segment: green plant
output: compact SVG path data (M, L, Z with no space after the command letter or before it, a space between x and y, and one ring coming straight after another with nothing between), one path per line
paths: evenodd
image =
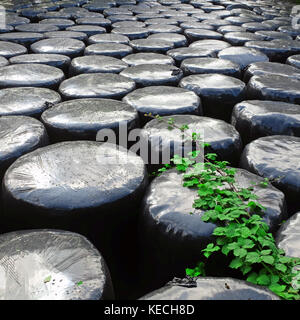
M202 217L202 221L214 223L218 226L213 230L214 241L210 243L199 253L201 262L193 268L186 268L186 275L190 277L205 276L205 260L211 258L217 251L232 258L229 268L240 270L247 280L252 283L268 287L272 292L285 299L300 299L299 285L294 283L299 271L295 271L295 267L300 264L300 259L286 256L284 250L277 248L273 235L269 232L269 228L262 218L265 208L257 202L257 197L253 192L255 185L245 188L241 188L236 185L235 176L236 170L228 166L229 162L217 160L217 153L207 153L204 157L204 162L196 161L201 151L191 151L188 158L183 158L176 154L171 161L172 166L169 164L158 170L159 175L175 165L177 171L183 173L183 187L197 188L198 196L193 203L193 207L205 211ZM180 127L176 125L173 118L168 119L148 114L149 117L165 122L169 130L179 129L205 149L209 144L199 142L199 133L186 134L186 130L190 128L186 125ZM261 187L268 187L268 178L259 183Z

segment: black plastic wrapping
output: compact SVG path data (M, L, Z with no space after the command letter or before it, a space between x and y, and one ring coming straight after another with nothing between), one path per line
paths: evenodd
M138 40L133 40L130 42L130 46L137 52L147 52L162 53L166 53L166 52L174 47L174 43L166 40L148 39L136 39Z
M295 67L284 64L273 62L260 62L251 64L245 69L243 80L247 83L249 81L252 76L258 75L268 75L273 74L283 76L300 80L300 74L299 69L295 68Z
M35 119L23 116L4 116L0 118L0 182L4 174L8 167L19 157L40 147L47 145L48 141L47 133L42 123Z
M246 146L241 156L240 165L243 168L266 178L274 179L272 184L284 192L290 206L292 210L299 209L300 176L299 160L300 144L300 138L296 137L280 135L263 137L253 141Z
M144 115L150 113L154 115L158 114L162 116L166 115L185 114L189 114L202 115L201 99L193 92L182 88L167 86L152 86L135 90L124 97L123 101L134 107L139 113L141 124L144 124L152 119Z
M60 54L68 56L72 58L82 55L85 48L85 44L82 41L70 38L48 38L50 39L45 39L34 43L30 47L33 53L47 53Z
M89 141L75 141L54 144L37 150L19 158L14 163L8 170L3 180L3 187L2 196L3 210L0 216L2 231L46 228L67 230L86 235L102 254L109 267L117 296L123 291L123 298L128 290L128 279L136 279L135 275L136 259L135 248L137 244L136 235L136 225L137 211L147 183L146 169L143 160L139 157L121 147L118 151L115 145Z
M84 55L104 55L113 57L118 58L120 59L133 52L132 48L128 45L117 43L96 43L98 44L94 44L87 46L84 52Z
M250 41L246 43L245 42L245 47L250 48L256 49L265 54L269 57L270 61L275 62L280 62L284 63L289 55L291 55L291 47L284 42L282 44L279 39L278 41L274 42L275 41Z
M144 198L139 223L139 241L141 253L141 274L151 274L151 279L144 284L149 290L160 287L175 276L182 277L185 273L185 268L194 267L199 260L201 251L209 242L213 241L212 233L215 227L212 223L203 222L201 218L203 211L193 208L193 203L197 196L197 189L183 187L182 174L177 173L175 168L154 179L150 185ZM256 185L253 192L258 196L259 202L267 209L264 216L267 223L273 231L277 229L280 222L286 218L286 210L284 196L282 192L272 186L265 188ZM208 275L227 276L233 271L228 267L230 258L218 253L214 258L208 261L206 271ZM245 170L238 169L235 178L240 187L251 187L251 182L258 183L264 179Z
M231 278L221 278L205 277L203 278L199 278L193 282L189 282L179 279L174 279L174 281L167 284L163 287L140 298L140 300L186 300L184 301L193 300L267 300L279 300L281 299L269 290L261 286L255 285L245 281Z
M134 53L136 54L132 54L125 56L122 60L130 66L134 66L144 64L162 64L173 65L174 63L174 59L166 55L158 53Z
M17 115L30 116L38 118L41 114L46 109L53 104L59 103L61 99L60 95L56 92L50 89L45 88L23 87L13 88L4 89L0 90L0 98L1 102L0 107L0 116L8 116Z
M264 54L258 50L250 48L242 47L229 47L231 48L226 48L222 50L218 53L218 57L220 58L229 60L240 65L241 69L247 68L246 67L250 64L256 62L264 62L269 61L269 58Z
M12 57L27 53L27 50L25 46L15 43L7 41L0 41L0 56L1 56L8 59Z
M118 135L120 123L127 126L127 131L136 128L139 124L137 111L132 107L124 102L108 99L94 99L80 99L72 100L57 104L57 105L47 110L42 114L41 119L45 125L52 141L85 140L90 140L95 141L96 139L97 132L102 129L113 129Z
M144 64L146 65L141 65L129 67L120 72L120 75L130 79L134 81L137 85L142 87L149 86L172 85L177 85L180 80L183 76L183 71L179 68L172 65L160 64Z
M183 141L187 147L192 147L188 141L190 140L189 136L194 132L199 132L203 140L211 145L209 152L217 153L219 157L218 159L228 161L233 165L237 164L242 148L242 143L239 134L233 126L221 120L192 115L173 115L172 117L179 128L183 125L188 125L189 129L185 131L186 137ZM182 141L182 133L174 130L168 130L165 122L162 122L156 119L153 119L144 126L143 136L149 141L150 148L156 152L162 153L164 148L167 148L170 144L172 147L172 151L171 158L174 154L174 147ZM169 117L164 117L166 122L168 121ZM181 154L182 147L181 146L180 152Z
M130 92L135 89L135 82L132 80L116 74L104 73L97 73L93 74L83 74L73 77L62 82L58 90L65 99L92 98L111 98L120 99L124 96Z
M287 102L291 103L300 104L300 80L295 79L284 76L273 74L264 74L266 75L253 76L248 83L247 88L247 98L251 99L270 100Z
M59 85L64 79L64 73L59 69L51 66L40 64L14 64L16 65L11 65L0 68L0 88L21 87L43 87L52 89L56 89Z
M4 33L0 34L0 40L3 41L7 41L16 43L27 47L31 45L31 44L44 38L43 34L39 33L27 32L13 32L9 33Z
M202 74L198 75L191 75L184 78L180 81L179 86L186 89L193 91L200 96L203 103L203 107L204 115L228 121L230 118L233 106L244 99L246 90L245 85L241 80L229 76L218 74Z
M287 60L286 63L293 66L298 68L299 70L300 68L300 55L292 55L294 56L290 56Z
M272 135L287 135L300 137L300 109L298 105L275 101L249 100L236 104L233 110L231 122L240 133L245 144L246 144L260 137Z
M69 76L72 76L80 74L93 73L119 73L128 67L128 64L121 60L116 58L107 56L99 55L92 56L86 56L74 58L71 63L69 70Z
M36 54L30 54L22 55L10 58L10 60L9 60L11 64L30 64L34 63L39 64L44 64L58 68L63 69L61 70L66 71L71 61L70 57L64 55L58 54L40 54L34 53Z
M300 212L296 213L283 224L277 232L276 235L276 243L278 247L284 250L287 256L300 258L300 223L299 218L300 220Z
M189 58L191 59L186 59L182 62L180 67L183 71L185 75L198 74L213 73L222 74L238 78L241 78L241 71L239 65L228 60L216 58Z
M84 237L78 234L59 230L25 230L0 235L0 276L2 284L0 290L0 300L105 300L114 298L113 289L109 272L102 256L92 244Z

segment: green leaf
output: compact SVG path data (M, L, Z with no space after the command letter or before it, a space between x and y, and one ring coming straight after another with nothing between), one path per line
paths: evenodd
M80 281L75 284L78 286L79 286L83 284L83 281Z
M229 266L231 268L236 269L242 266L243 265L243 261L239 258L236 258L232 260Z
M257 284L267 286L269 285L271 281L270 276L269 276L265 274L261 274L263 275L259 275L256 280L257 282Z
M275 259L271 256L270 255L268 256L261 256L261 260L266 263L272 265L274 263Z
M286 285L280 285L276 283L275 284L271 284L269 287L269 289L275 293L281 293L281 292L285 291L286 287Z
M244 275L248 273L252 270L252 267L250 265L246 264L245 264L240 268L242 272Z
M283 264L281 263L277 263L276 265L275 263L275 268L280 271L284 273L287 271L287 267Z
M260 252L262 256L263 255L269 255L271 252L271 250L267 249L269 250L263 250Z
M238 248L234 250L233 254L237 257L241 257L241 258L247 255L247 250L246 250L243 248Z
M249 252L251 253L248 253L246 257L246 261L252 263L257 263L261 261L260 255L258 253L254 252Z
M254 283L252 284L257 284L257 280L258 274L254 272L252 272L247 278L246 280L249 282Z
M251 230L247 227L242 227L241 229L240 227L241 236L244 238L248 238L251 234Z
M50 275L44 279L44 283L50 282L51 280L51 275Z

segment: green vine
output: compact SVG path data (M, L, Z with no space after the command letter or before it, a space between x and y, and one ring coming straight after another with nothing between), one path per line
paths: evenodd
M171 161L172 165L167 164L157 172L158 176L175 165L178 172L183 173L183 187L198 188L198 197L194 200L193 207L205 211L202 217L202 221L213 223L217 225L213 232L214 241L208 244L200 253L200 262L193 268L186 268L186 275L190 277L205 276L205 261L217 252L232 257L229 267L240 270L248 282L268 287L273 292L282 298L292 300L300 300L300 295L299 291L300 285L297 281L300 276L300 272L297 268L300 263L300 259L286 256L284 250L277 248L273 235L269 232L269 228L262 218L265 208L257 200L257 196L253 193L254 185L247 188L240 188L236 185L235 177L236 169L228 167L228 161L217 161L217 153L207 153L204 157L204 162L196 161L201 151L191 151L186 159L176 154ZM184 134L197 143L199 147L206 148L209 144L200 142L198 133L187 134L186 130L190 128L186 125L180 127L175 124L174 118L164 118L147 114L150 117L166 123L169 130L178 129ZM268 187L268 178L258 184L262 187Z

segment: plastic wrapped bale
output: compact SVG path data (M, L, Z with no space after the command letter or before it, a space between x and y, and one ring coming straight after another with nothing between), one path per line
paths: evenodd
M224 120L229 122L232 110L235 104L244 100L246 90L244 82L238 79L229 76L218 74L203 74L199 75L191 75L184 78L180 81L179 86L186 89L194 92L202 98L204 115Z
M251 41L255 41L264 40L264 37L250 32L229 32L224 35L224 40L235 46L243 46L246 42Z
M80 32L84 33L89 37L93 36L93 35L106 33L106 29L102 27L94 25L75 25L66 28L66 31Z
M108 73L96 73L92 74L83 74L73 77L62 82L58 90L65 99L92 98L109 98L120 99L130 92L135 89L135 82L132 80L127 78L120 75Z
M136 28L141 28L145 27L145 23L144 23L140 21L119 21L121 22L116 22L112 24L112 28L128 28L132 27Z
M273 185L284 192L288 202L290 214L298 210L299 210L300 175L299 161L298 161L300 149L300 138L296 137L280 135L273 135L275 136L262 137L253 141L245 147L240 160L240 167L244 168L265 178L271 179Z
M231 47L221 50L218 54L218 58L226 59L231 61L240 65L240 67L242 70L248 66L249 64L257 62L265 62L269 61L269 58L264 54L258 50L250 48L242 47Z
M27 32L13 32L9 33L4 33L0 34L0 40L3 41L7 41L16 43L27 47L31 45L31 44L44 38L43 34L39 33Z
M276 31L272 31L262 30L261 31L257 31L254 33L263 36L265 41L266 40L269 41L277 39L288 40L292 40L294 39L290 36L281 32Z
M124 45L129 44L129 38L123 35L114 34L108 33L104 34L100 34L92 36L88 39L88 44L107 43L113 43L126 44Z
M71 38L76 39L82 41L87 41L88 37L85 33L81 32L71 31L51 31L53 32L48 32L44 33L44 37L47 38Z
M174 43L170 41L165 40L151 39L136 39L138 40L134 40L130 41L130 45L134 50L136 52L146 52L161 53L165 53L169 50L173 48L174 48Z
M47 53L60 54L68 56L71 58L77 57L82 55L84 51L85 47L85 45L82 41L70 38L50 38L42 40L41 40L31 45L31 51L35 53Z
M0 90L0 97L1 101L0 108L0 116L19 116L17 115L29 116L39 118L43 111L53 104L59 103L61 99L60 95L56 92L52 90L45 88L23 87L17 88L9 88Z
M198 189L183 187L183 173L178 173L176 169L172 169L153 179L144 198L139 219L139 238L141 262L140 267L140 272L145 282L145 288L148 292L163 285L174 277L184 277L186 267L194 267L199 261L200 253L213 239L212 233L216 225L202 221L201 217L204 211L193 208L193 201L198 198ZM260 177L242 169L236 169L235 179L236 185L242 188L248 187L255 183L253 192L258 196L259 202L266 208L264 219L272 231L276 231L280 222L286 218L286 210L284 196L282 192L270 185L265 189L258 184L264 180ZM237 271L229 267L232 256L226 256L218 252L206 262L206 275L211 276L243 276ZM146 284L147 274L151 274Z
M143 129L143 137L149 144L149 149L152 151L148 154L153 158L153 154L157 154L158 159L156 159L157 164L166 162L169 163L174 154L179 154L183 156L185 150L185 156L190 151L195 150L196 146L191 143L189 136L194 132L200 133L202 139L203 139L212 146L207 148L207 152L218 153L218 159L229 161L231 165L236 165L238 162L240 154L242 150L242 142L239 134L233 126L221 120L198 116L190 115L173 115L172 118L177 126L180 127L184 125L188 125L189 129L185 131L185 136L183 140L181 130L168 130L166 123L168 122L169 117L161 117L166 121L161 121L154 119L147 123ZM151 164L151 160L149 156L148 163Z
M36 54L30 54L22 55L10 58L9 61L12 64L43 64L51 66L62 69L63 71L67 70L71 62L71 60L68 56L57 54L40 54L34 53Z
M75 22L69 19L64 19L58 18L60 19L51 18L49 19L44 19L39 22L41 24L54 25L56 26L61 30L67 29L66 28L74 25L75 23Z
M51 66L40 64L16 64L3 67L0 70L0 88L21 87L43 87L52 89L56 89L59 85L64 79L64 73L59 69Z
M53 31L59 31L59 29L57 26L53 25L36 23L25 23L27 24L22 24L15 27L15 30L21 32L28 32L43 33Z
M299 54L300 52L300 41L293 40L288 40L276 39L271 41L271 42L278 43L278 42L283 45L286 45L290 47L290 54L288 55L292 55Z
M291 55L291 47L283 41L282 44L279 40L275 42L271 41L249 41L245 43L245 47L250 48L256 49L265 54L268 56L270 61L275 62L281 62L281 63L285 62L288 56Z
M0 278L2 284L0 288L0 300L105 300L114 298L113 288L109 271L102 256L92 244L84 237L78 234L59 230L35 230L19 231L0 235Z
M137 111L132 107L126 103L114 100L93 98L91 99L80 99L72 100L60 103L47 110L42 114L41 119L45 125L52 141L85 140L96 140L97 131L104 129L112 129L118 136L123 133L118 131L121 125L125 128L126 132L138 127L139 123Z
M136 85L142 87L150 86L171 85L177 85L183 76L183 71L175 66L171 65L161 64L143 64L145 65L140 65L129 67L120 72L120 75L135 81Z
M167 55L173 58L176 62L178 66L182 63L183 60L190 58L201 58L212 57L216 57L215 51L212 49L203 49L196 47L197 48L187 47L182 47L180 48L172 49L167 52Z
M181 33L182 31L183 30L179 27L174 25L168 24L160 24L162 25L156 24L152 24L154 25L149 25L147 28L150 34L163 33Z
M193 92L182 88L167 86L152 86L150 87L140 88L130 93L123 98L123 101L131 105L138 111L141 123L144 124L152 119L144 115L150 113L154 115L160 114L159 116L181 114L187 114L202 115L201 99Z
M223 34L234 32L245 32L246 30L247 29L241 26L227 25L223 26L221 26L216 30L219 32Z
M178 21L174 19L160 18L155 19L155 18L153 19L149 19L145 21L145 22L147 26L154 25L178 25Z
M118 34L127 36L130 40L138 39L142 39L148 37L149 33L149 32L146 28L138 27L116 27L118 28L113 28L111 32L113 34Z
M3 211L1 215L1 224L5 231L46 228L67 230L85 235L97 248L103 255L110 269L117 297L123 290L123 297L128 295L128 280L132 286L135 280L136 254L137 239L136 230L137 209L143 196L147 183L147 177L145 165L142 159L135 154L113 144L107 143L103 144L95 141L74 141L54 144L47 147L40 148L16 160L6 172L3 182L2 198L3 202Z
M277 231L276 236L276 243L279 248L284 250L286 254L286 256L300 258L300 237L299 239L300 231L300 212L298 212L288 219L285 223L281 225L280 229Z
M300 80L295 79L284 76L273 74L264 74L266 75L253 76L250 80L247 85L247 99L252 99L280 101L291 103L300 104Z
M25 46L16 43L5 41L0 41L0 56L5 58L8 59L12 57L24 54L28 53L27 52L27 50Z
M287 60L286 63L289 65L293 66L299 69L300 69L300 55L292 55L294 56L290 56Z
M217 54L217 53L226 48L228 48L232 46L228 43L224 41L220 40L206 39L208 40L200 40L196 41L191 44L190 44L189 48L196 48L209 50L213 50L213 52Z
M253 22L253 19L245 18L246 17L233 16L229 16L231 17L227 17L223 20L230 22L232 25L241 26L245 23Z
M214 31L216 29L212 26L207 24L204 24L196 20L197 21L189 21L181 23L180 26L183 30L184 31L188 29L199 29L210 30Z
M128 64L121 60L113 57L98 55L92 56L86 56L74 58L71 63L69 70L69 76L80 75L78 74L89 73L119 73L128 67Z
M48 138L46 130L42 123L35 119L29 117L23 116L4 116L0 118L0 182L2 179L4 174L7 169L15 160L21 156L38 148L44 146L48 144Z
M3 67L9 65L9 61L5 58L4 57L0 57L0 67Z
M264 25L259 22L249 22L251 23L246 23L242 25L247 31L248 32L252 32L254 33L258 31L272 31L272 27L265 24L266 25Z
M285 33L293 37L294 38L295 38L300 35L300 31L292 25L281 25L277 30L281 32ZM297 25L296 26L297 28Z
M228 60L216 58L191 58L183 60L180 67L183 71L185 75L198 74L213 73L222 74L238 78L239 80L241 77L241 73L240 66L237 64Z
M182 47L187 45L187 40L185 36L180 34L174 33L157 33L149 36L148 39L156 39L163 40L172 41L175 47Z
M166 55L165 55L158 53L134 53L136 54L131 54L123 58L122 60L130 66L134 66L144 64L162 64L173 65L174 63L174 59Z
M184 33L190 41L204 40L206 39L221 40L223 39L223 35L222 34L215 31L210 30L198 29L186 29L184 32Z
M240 133L244 143L246 144L260 137L274 135L287 135L300 137L300 106L283 102L254 100L247 100L235 105L233 110L231 122Z
M113 57L121 59L134 51L132 49L129 45L126 45L118 43L96 43L98 44L94 44L87 46L84 52L84 55L104 55Z
M185 301L194 300L268 300L280 300L280 298L268 289L258 285L254 285L248 282L232 278L223 278L205 277L203 278L199 278L195 281L189 281L186 279L175 279L163 287L140 298L140 300L187 300Z
M253 76L258 75L271 75L273 74L283 76L300 80L300 70L292 66L291 66L284 64L273 62L257 62L259 63L254 63L249 65L245 70L243 80L247 83L250 79Z

